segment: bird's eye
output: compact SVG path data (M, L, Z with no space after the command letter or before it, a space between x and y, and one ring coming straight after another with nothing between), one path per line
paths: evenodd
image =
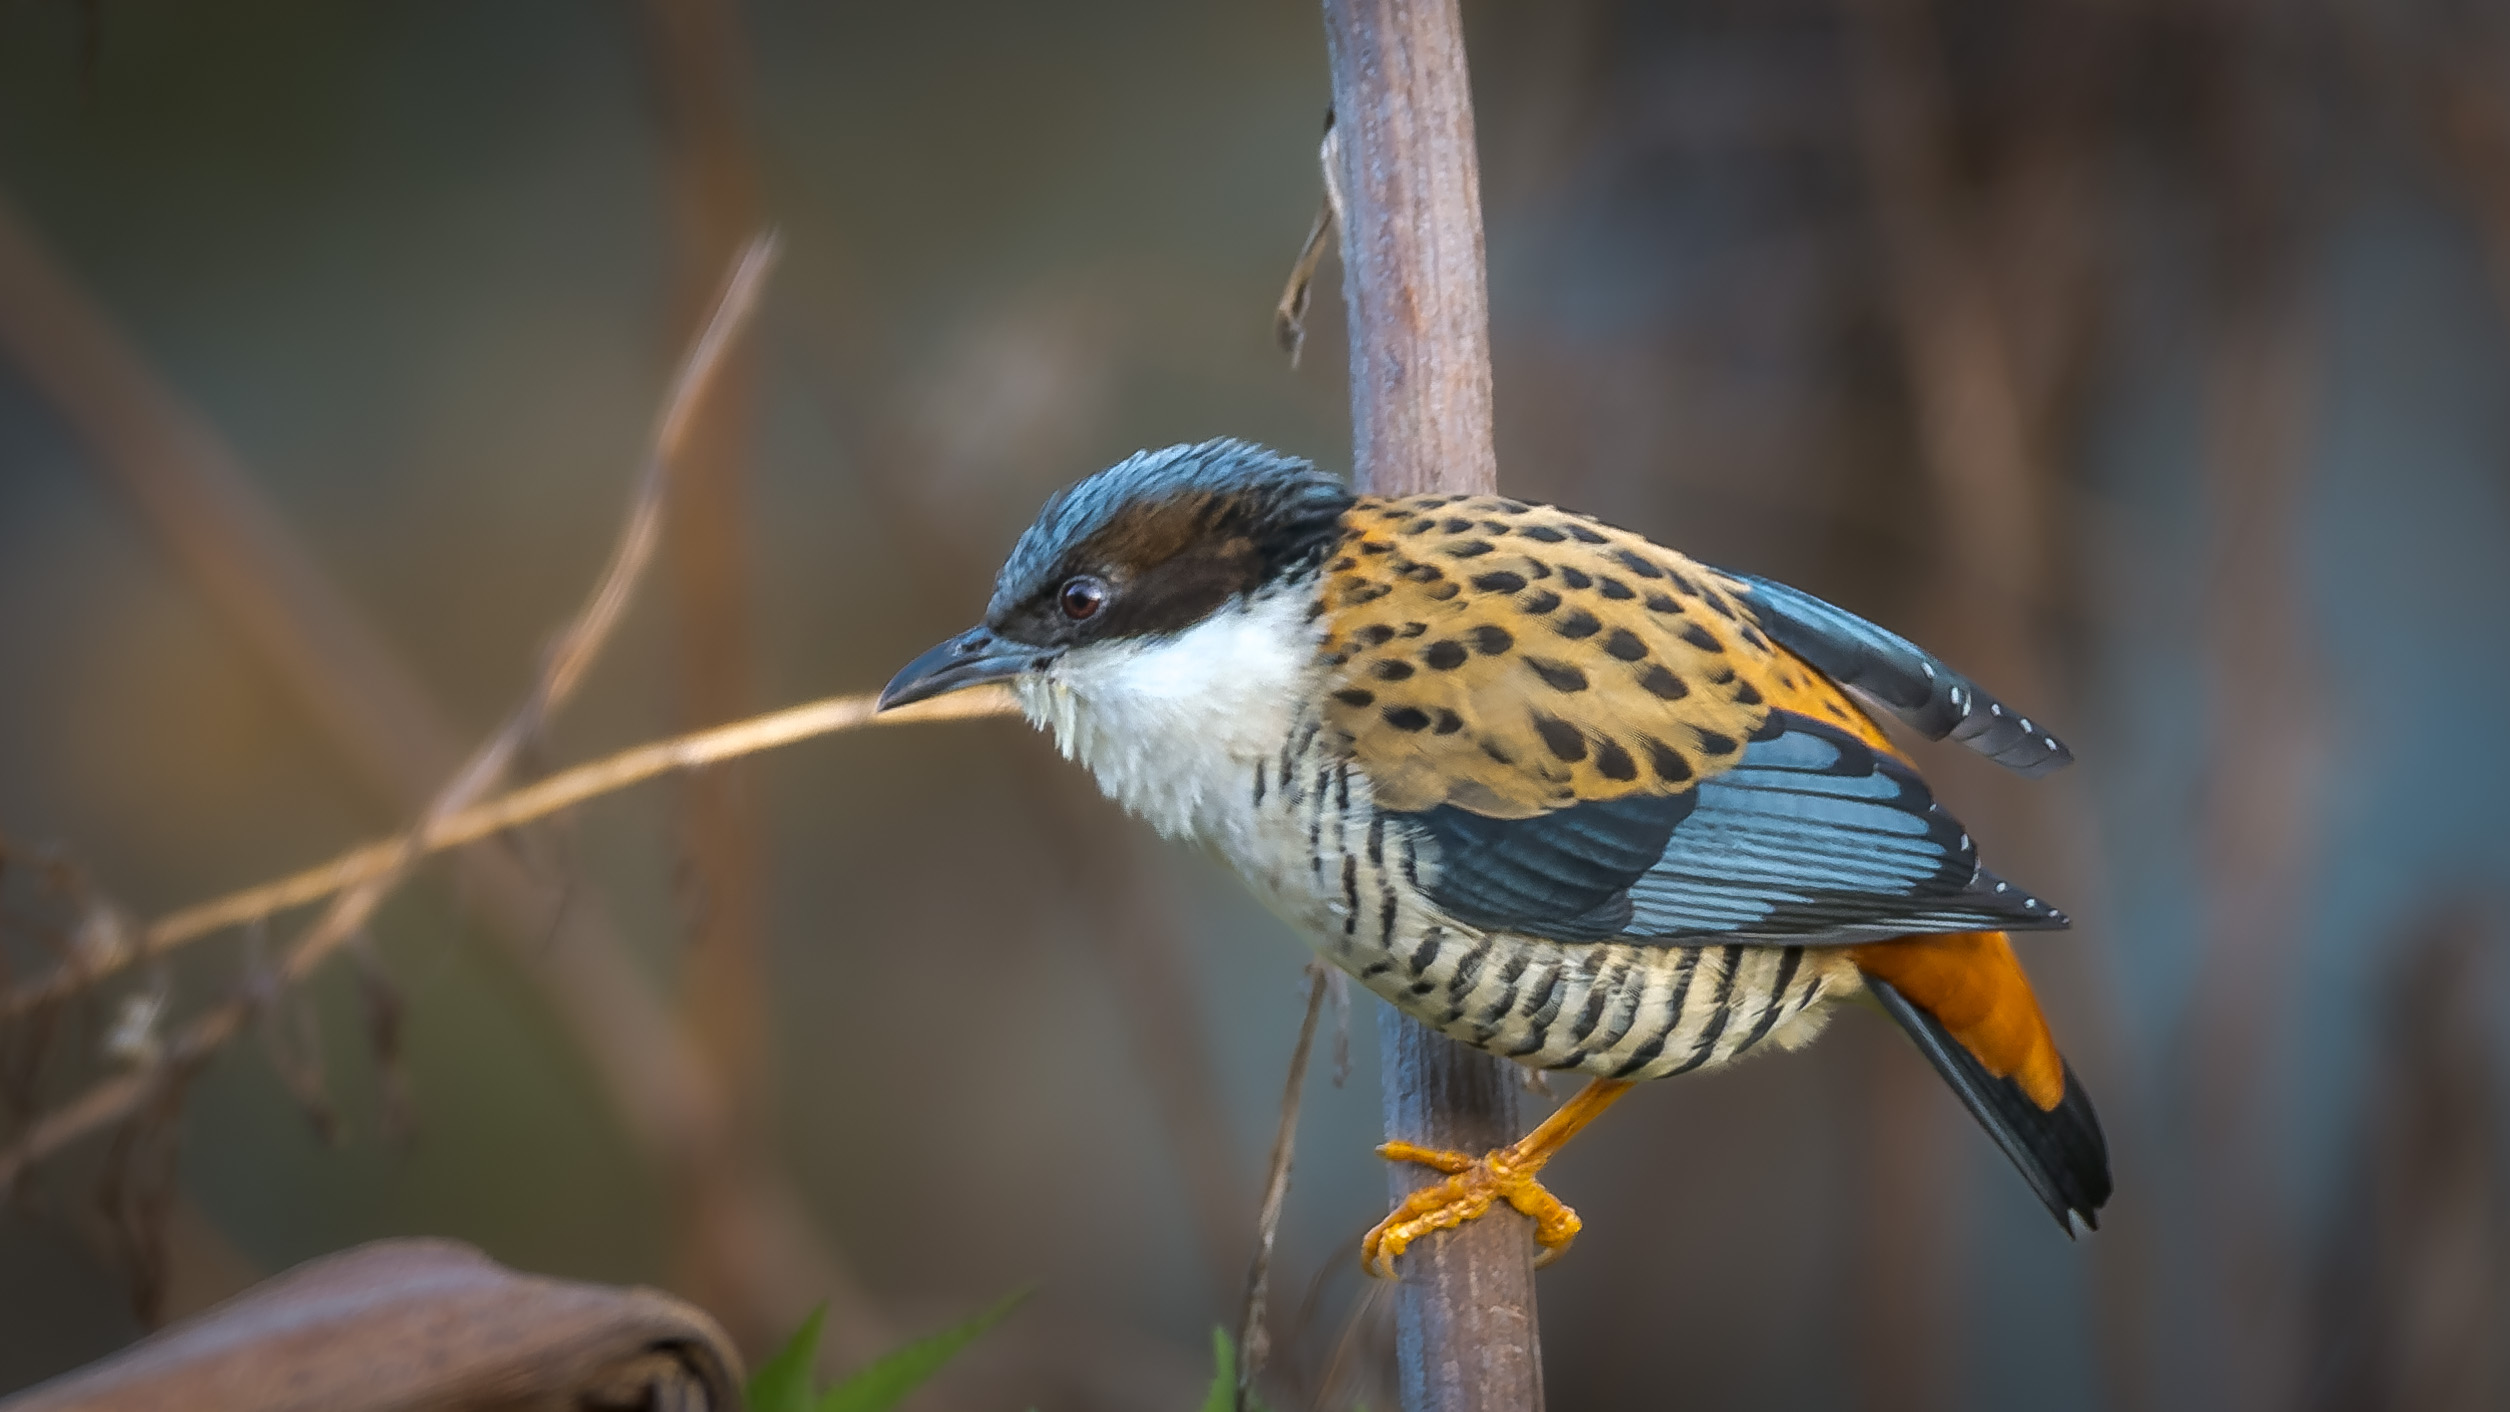
M1063 585L1059 594L1059 604L1066 617L1075 621L1085 620L1095 615L1102 607L1108 591L1104 582L1094 576L1082 575L1071 578Z

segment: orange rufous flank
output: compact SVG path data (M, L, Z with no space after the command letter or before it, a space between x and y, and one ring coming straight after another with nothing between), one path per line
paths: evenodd
M1995 1076L2011 1078L2042 1110L2054 1110L2064 1098L2064 1065L2029 982L2004 932L1978 932L1913 937L1855 947L1851 953L1862 972L1884 981L1934 1017Z

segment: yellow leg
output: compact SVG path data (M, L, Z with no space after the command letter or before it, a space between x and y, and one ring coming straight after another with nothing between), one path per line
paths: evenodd
M1392 1279L1394 1260L1413 1242L1435 1231L1458 1227L1485 1214L1495 1201L1503 1200L1536 1222L1536 1240L1543 1250L1536 1263L1545 1265L1564 1251L1582 1226L1578 1216L1535 1180L1541 1168L1570 1140L1632 1086L1629 1080L1595 1079L1516 1143L1475 1158L1460 1152L1425 1148L1403 1142L1389 1142L1376 1149L1385 1159L1422 1164L1448 1174L1447 1180L1421 1189L1404 1200L1362 1240L1363 1265L1372 1274Z

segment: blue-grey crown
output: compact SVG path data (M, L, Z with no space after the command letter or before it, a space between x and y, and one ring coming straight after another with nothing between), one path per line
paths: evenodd
M1339 480L1308 462L1241 439L1218 439L1141 452L1058 491L1017 541L998 576L988 615L1006 614L1072 572L1075 551L1100 536L1128 509L1166 502L1220 507L1222 517L1259 541L1271 572L1292 561L1315 557L1333 537L1339 517L1353 498Z

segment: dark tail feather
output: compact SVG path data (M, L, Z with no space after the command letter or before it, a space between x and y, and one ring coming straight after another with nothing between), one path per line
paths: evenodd
M1931 1015L1884 981L1869 975L1865 984L1913 1040L2009 1158L2057 1220L2073 1235L2077 1219L2084 1228L2097 1229L2097 1214L2112 1192L2105 1137L2087 1094L2068 1066L2062 1100L2054 1110L2042 1110L2012 1080L1996 1078Z

